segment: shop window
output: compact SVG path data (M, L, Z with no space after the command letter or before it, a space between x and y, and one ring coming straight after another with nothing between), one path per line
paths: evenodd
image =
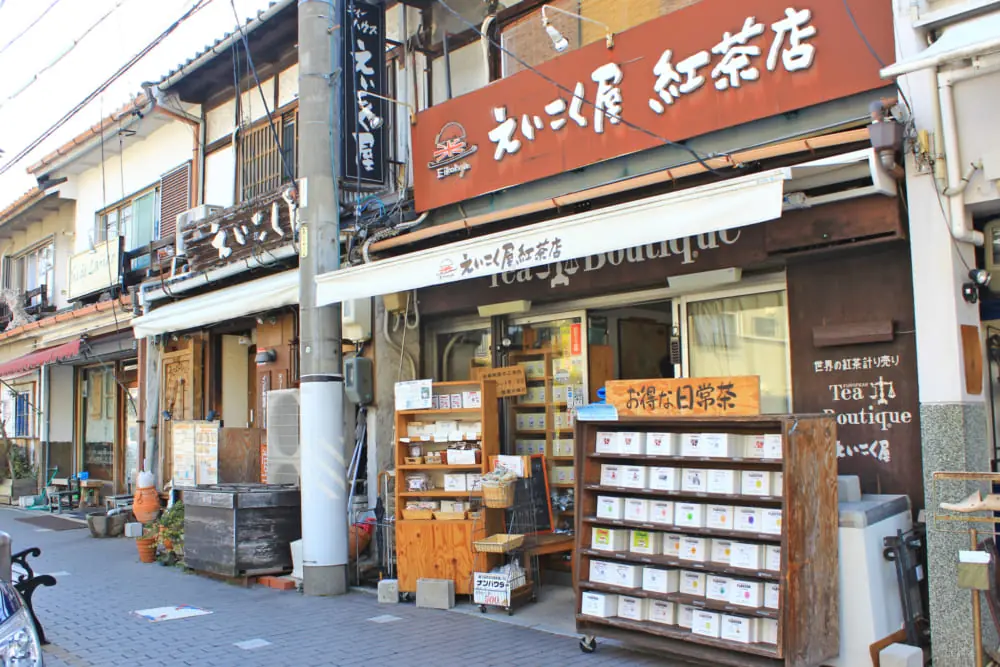
M30 392L26 391L20 391L16 393L14 404L14 437L26 438L32 436L31 429L32 422Z
M761 408L763 413L785 413L791 410L789 371L789 350L786 297L784 292L771 292L686 302L688 338L689 377L706 377L758 375L761 383Z
M116 438L116 399L117 381L112 368L98 367L85 369L83 373L82 386L83 393L82 408L83 425L82 450L83 470L89 473L91 478L112 481L114 465L114 446Z

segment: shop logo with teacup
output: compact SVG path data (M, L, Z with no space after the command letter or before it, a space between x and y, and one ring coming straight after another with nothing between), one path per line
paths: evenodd
M468 144L466 130L460 123L452 121L445 124L436 136L435 141L435 148L432 159L428 164L428 168L436 172L437 178L441 180L455 174L464 177L465 173L470 170L471 166L465 159L478 151L478 146Z

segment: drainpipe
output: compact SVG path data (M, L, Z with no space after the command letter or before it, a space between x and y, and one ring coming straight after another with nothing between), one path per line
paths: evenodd
M50 364L43 364L40 369L39 391L42 415L40 421L40 439L44 453L44 467L42 472L43 484L48 484L48 474L50 459L50 399L49 395L50 377Z

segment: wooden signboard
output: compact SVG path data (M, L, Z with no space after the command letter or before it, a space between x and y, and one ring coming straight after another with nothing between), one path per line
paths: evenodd
M486 367L473 369L473 379L477 381L492 380L496 383L498 398L526 395L527 391L525 372L522 366L509 366L511 367L493 368Z
M606 401L615 407L620 416L662 417L675 416L751 416L760 414L760 376L737 376L733 377L627 380L607 381L606 386Z

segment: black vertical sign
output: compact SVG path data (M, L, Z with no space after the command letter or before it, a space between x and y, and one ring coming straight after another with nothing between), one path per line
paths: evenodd
M344 22L343 42L345 46L344 69L344 154L342 174L346 186L358 181L369 184L384 184L386 175L385 170L387 155L385 140L389 103L369 93L387 97L385 54L385 24L382 6L354 0L346 0L348 20Z

